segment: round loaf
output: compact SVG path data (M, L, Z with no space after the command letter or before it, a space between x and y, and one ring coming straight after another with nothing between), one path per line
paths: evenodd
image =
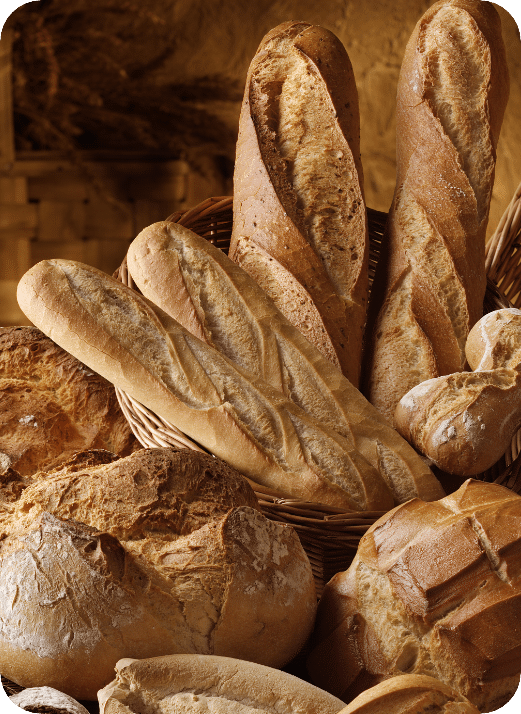
M348 706L341 710L341 714L413 714L468 714L479 714L478 709L465 698L450 687L433 677L422 675L406 674L401 676L391 678L372 687L356 697Z
M293 528L269 521L260 513L252 488L242 477L216 458L189 450L147 449L110 463L81 469L80 462L39 477L22 491L17 501L0 503L0 672L23 687L49 685L78 699L96 699L96 691L112 680L115 663L123 657L142 658L175 653L222 654L279 667L291 659L306 641L314 620L316 601L312 569Z
M356 556L348 570L333 577L328 584L320 601L308 668L314 683L347 701L372 686L395 675L421 674L435 677L467 698L482 712L492 711L505 703L516 691L521 670L521 497L501 486L469 479L454 493L436 502L428 503L415 499L397 507L377 521L362 538Z
M65 461L75 452L92 448L109 450L122 456L128 455L138 444L119 406L113 385L101 376L96 374L34 327L2 327L0 331L0 471L11 467L23 475L30 475L36 471L52 468Z
M116 679L99 692L100 714L140 714L151 707L158 712L176 712L180 714L194 714L203 710L222 712L229 714L251 714L263 712L270 714L334 714L343 708L344 702L295 676L261 665L226 657L197 655L174 655L141 660L123 659L116 664Z
M473 371L481 371L502 368L516 369L521 363L521 310L514 308L505 308L488 313L479 320L469 333L465 347L466 358L470 367Z

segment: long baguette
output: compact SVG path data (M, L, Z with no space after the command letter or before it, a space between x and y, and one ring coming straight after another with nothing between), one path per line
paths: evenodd
M368 234L359 146L359 117L357 89L349 57L339 39L326 29L303 22L287 22L275 28L265 36L249 68L239 126L234 179L234 222L229 256L254 277L292 323L357 386L360 370L362 340L366 314L368 287Z
M97 269L73 261L49 260L38 263L23 276L18 287L18 303L29 319L58 344L146 406L178 427L209 450L255 481L289 496L355 510L384 510L393 505L393 497L382 477L344 438L318 422L272 387L235 366L226 358L194 336L158 308L154 309L143 297Z
M397 96L397 184L384 239L385 250L373 283L368 330L372 340L363 389L372 403L392 421L398 400L416 384L438 376L462 371L465 367L464 344L469 331L482 314L486 283L485 260L485 235L494 176L496 148L508 95L508 73L499 17L492 3L475 0L441 0L428 9L417 25L407 45L400 74Z
M131 244L127 253L128 270L143 294L191 332L215 348L240 367L268 382L312 416L347 439L380 473L388 484L398 504L415 496L429 501L442 498L444 494L440 485L425 462L385 419L337 369L281 313L270 298L244 270L208 241L178 223L158 222L144 229Z

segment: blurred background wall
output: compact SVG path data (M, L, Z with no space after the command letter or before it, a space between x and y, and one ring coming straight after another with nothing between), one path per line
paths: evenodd
M249 63L264 33L283 21L295 19L321 24L339 35L348 52L357 78L361 116L361 146L367 205L386 212L391 202L395 178L395 91L404 48L417 20L432 3L428 0L279 0L149 0L146 5L136 0L42 0L24 5L11 15L3 30L0 45L0 325L28 323L16 304L15 285L25 270L43 258L68 258L92 264L110 273L118 267L132 238L145 226L211 196L231 194L235 143L243 84ZM511 93L498 150L496 181L489 223L490 235L521 180L521 44L517 24L504 9L496 5L501 17L511 76Z

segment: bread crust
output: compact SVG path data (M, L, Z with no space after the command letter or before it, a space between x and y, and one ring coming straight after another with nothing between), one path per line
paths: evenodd
M316 595L311 567L294 529L268 520L261 513L250 485L227 465L208 455L188 450L145 449L106 465L66 468L42 475L24 489L16 502L0 503L0 669L8 678L26 687L46 684L79 699L95 700L97 691L112 679L115 663L124 656L140 658L183 652L241 656L280 668L301 649L311 630L316 608Z
M40 262L24 275L18 286L18 301L27 316L66 349L132 396L256 482L287 495L355 510L383 510L393 505L393 497L384 479L344 438L318 422L263 381L239 369L223 356L188 332L158 308L154 308L140 295L98 270L72 261L53 260Z
M61 348L35 327L2 327L0 331L0 452L2 468L13 468L23 476L29 476L40 470L53 468L71 457L74 452L89 449L106 449L124 456L139 446L119 406L113 385Z
M365 691L354 699L342 710L342 714L408 714L412 711L416 714L450 714L478 714L478 709L465 698L450 687L433 677L422 675L411 675L405 674L398 677L393 677Z
M152 700L161 710L161 705L175 707L175 711L185 713L194 712L197 707L205 704L210 708L237 714L248 711L263 711L275 714L293 714L300 711L309 714L334 714L345 706L341 700L290 674L249 662L230 657L173 655L138 661L129 659L120 660L116 666L116 679L99 692L100 714L115 714L123 706L127 712L139 712L145 700Z
M160 222L145 228L131 244L127 253L128 269L135 283L144 295L195 335L214 347L240 367L265 380L314 417L346 438L381 474L388 484L397 503L417 496L425 500L434 500L444 496L443 490L424 461L361 394L284 316L269 297L244 270L208 241L182 226L174 223Z
M342 698L351 697L391 676L409 674L434 676L466 697L481 711L491 711L503 705L516 691L521 670L520 622L521 604L521 571L519 558L521 530L521 497L502 486L468 479L456 492L436 502L427 503L414 499L393 509L374 524L362 538L355 558L347 571L336 575L328 584L320 601L312 651L307 665L313 682ZM330 652L326 665L323 652Z
M359 146L359 119L357 91L351 64L343 46L330 30L300 22L287 22L274 29L263 39L248 71L239 127L234 178L234 223L229 255L258 281L290 321L357 386L360 372L361 349L368 291L368 234ZM304 309L301 313L293 303L296 294Z
M397 184L384 235L384 249L373 284L368 328L369 342L364 391L372 402L392 421L397 401L416 384L431 378L463 370L465 366L464 342L472 326L482 315L486 283L485 260L485 235L494 176L496 147L508 94L508 73L499 17L491 3L474 0L441 0L430 7L417 24L405 50L397 91Z

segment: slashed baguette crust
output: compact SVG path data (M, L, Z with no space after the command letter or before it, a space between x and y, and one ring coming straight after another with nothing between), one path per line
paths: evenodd
M234 222L229 257L242 266L260 284L290 321L357 386L359 377L363 330L366 314L368 286L368 238L362 169L359 153L359 122L358 97L352 68L344 47L331 31L303 22L287 22L275 28L265 36L249 68L240 120L234 179Z
M254 481L290 496L356 510L384 510L393 504L392 494L380 474L340 435L318 422L272 387L235 366L229 360L188 332L159 308L155 309L141 296L99 270L72 261L50 260L39 263L24 275L18 286L18 302L28 318L65 349L156 413L175 424L185 433Z
M281 313L270 298L244 270L206 240L179 224L160 222L145 228L131 244L127 253L128 270L143 294L191 332L210 344L240 367L270 383L312 416L343 436L379 471L388 484L397 503L417 496L425 500L434 500L444 496L441 486L423 460L360 393Z
M397 184L384 238L385 247L374 282L368 327L372 336L364 389L372 403L392 421L397 401L416 384L431 378L463 370L465 363L464 345L468 332L482 315L486 284L485 261L485 235L493 183L497 141L508 96L508 73L499 17L492 3L475 0L442 0L431 7L419 21L407 45L399 79L397 98Z
M175 711L181 714L194 714L202 710L232 714L253 714L257 712L267 714L334 714L343 708L345 702L290 674L257 664L227 657L187 655L174 655L141 660L123 659L116 664L116 679L99 692L100 714L116 714L124 711L128 714L135 714L148 711L149 705L159 714Z

